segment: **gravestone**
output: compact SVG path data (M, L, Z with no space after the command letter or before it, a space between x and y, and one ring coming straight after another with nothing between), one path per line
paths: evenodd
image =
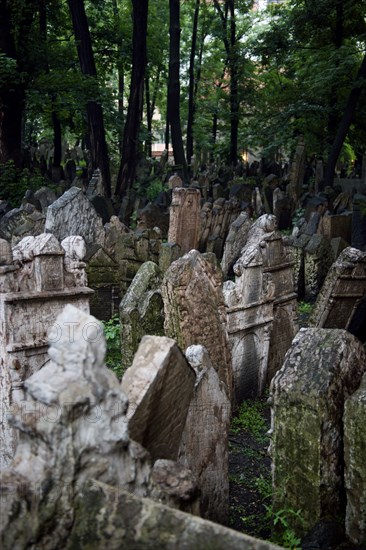
M198 248L200 227L200 192L196 189L175 188L173 191L172 202L170 209L170 215L168 241L176 243L181 247L182 254Z
M347 213L336 215L323 216L322 220L321 229L321 233L329 239L340 237L350 244L351 243L352 225L352 212L347 212Z
M329 239L319 234L314 234L307 243L304 250L304 286L305 288L304 297L306 301L314 301L321 289L328 272L334 260L333 251Z
M15 430L8 423L7 416L11 407L22 403L24 397L23 386L26 379L43 367L47 360L46 333L54 324L57 316L66 304L70 303L85 312L89 312L89 297L92 291L81 283L85 282L85 274L82 266L74 266L75 270L69 278L68 254L72 254L70 247L67 255L53 234L42 234L36 237L26 237L10 252L9 245L1 242L0 291L0 308L3 326L0 341L0 360L1 364L0 383L1 422L0 437L1 456L0 461L2 466L9 464L13 456L16 444Z
M174 341L170 338L154 336L144 336L135 355L132 366L125 373L122 379L121 387L128 397L129 404L127 412L130 437L145 447L149 452L153 460L163 458L173 460L177 459L180 442L193 392L196 376L194 371L190 366Z
M160 289L162 281L162 275L158 267L155 263L148 261L143 264L135 276L120 304L119 309L121 328L121 361L123 370L131 366L136 352L143 336L147 335L164 336L164 308Z
M228 460L228 433L230 421L230 411L231 407L225 389L212 365L206 349L200 345L194 345L187 348L185 354L189 363L196 373L196 381L179 450L178 461L197 474L200 491L200 510L202 517L224 524L228 524L229 514L229 483Z
M239 404L245 398L261 395L267 381L281 365L285 354L297 330L296 315L296 295L293 282L293 262L280 234L276 231L277 223L275 215L262 215L252 226L249 232L246 244L239 259L234 266L235 282L228 281L224 285L224 293L228 317L228 331L232 354L235 398Z
M115 252L114 258L118 266L118 275L122 298L134 277L144 262L148 261L152 261L157 264L159 263L159 258L162 236L160 229L156 227L152 229L139 230L122 234L118 237L114 248Z
M180 348L185 349L192 344L200 344L205 346L208 351L211 361L221 381L225 383L229 398L231 395L232 383L231 359L226 328L226 313L222 288L222 273L216 257L212 254L201 254L196 250L191 250L190 252L171 264L163 279L162 290L165 318L165 330L168 337L175 338Z
M343 447L343 430L342 419L345 399L357 389L366 366L364 350L360 342L345 330L311 328L299 330L281 368L273 379L270 387L272 412L271 429L271 447L273 491L273 512L284 509L301 510L301 518L295 515L288 516L289 526L295 529L296 535L301 536L323 518L331 518L335 519L344 514Z
M303 136L299 136L298 143L291 165L290 176L290 182L288 188L288 192L296 204L302 193L302 188L304 179L305 171L306 151Z
M98 216L92 204L78 187L72 187L67 191L58 199L48 207L45 228L45 232L54 234L57 239L61 240L71 235L79 235L83 237L87 244L99 244L103 245L104 239L104 231L101 218Z
M342 251L337 259L332 265L325 280L308 323L314 326L324 328L342 328L349 329L355 316L358 307L366 293L366 253L352 247L348 247Z
M224 278L225 278L232 273L233 266L238 259L241 251L244 246L252 223L247 213L245 212L241 212L238 217L230 226L229 232L225 242L224 251L221 263Z
M181 188L183 185L183 183L181 177L177 174L176 173L169 177L168 184L169 189Z
M43 213L39 212L34 205L28 204L11 210L3 215L0 221L0 237L5 239L12 243L13 246L19 242L24 237L28 235L37 236L44 232L45 222L46 219Z
M365 432L366 408L366 377L364 375L359 389L345 401L344 420L344 442L345 484L347 502L345 524L347 535L353 543L360 544L365 540L366 536L365 508L366 496L366 483L364 450L366 446Z
M354 247L364 251L366 250L366 217L364 213L366 208L366 196L362 194L356 194L353 198L353 204L352 227L352 234L351 245Z
M117 262L112 258L102 246L96 244L89 246L84 259L86 263L86 271L89 287L95 291L91 297L90 302L90 310L91 314L102 320L108 321L113 315L118 314L122 290L124 288L120 279Z

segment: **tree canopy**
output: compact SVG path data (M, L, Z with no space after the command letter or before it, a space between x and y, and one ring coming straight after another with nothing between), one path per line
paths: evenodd
M252 150L268 160L289 158L299 134L303 135L309 154L328 160L331 172L339 156L354 158L366 150L365 77L362 64L365 53L366 23L366 0L290 0L258 10L255 2L248 0L183 0L179 3L157 0L144 1L143 8L131 0L0 0L0 163L14 162L17 167L26 166L39 144L46 141L53 146L51 160L55 169L65 163L65 148L80 145L91 153L90 170L98 166L104 175L107 195L121 188L127 190L135 176L134 166L142 153L150 155L153 142L163 142L167 122L171 122L175 144L179 143L179 163L190 162L193 155L202 162L218 158L234 165L245 150ZM85 14L84 29L88 31L90 54L87 71L80 57L83 39L77 30L82 11L74 11L77 5ZM173 27L179 48L179 63L173 58L171 38ZM178 27L173 25L174 8L181 7ZM112 185L110 189L109 165L112 173ZM129 183L122 183L122 173Z

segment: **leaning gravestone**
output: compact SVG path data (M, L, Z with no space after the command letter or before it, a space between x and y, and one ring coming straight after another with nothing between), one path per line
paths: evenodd
M313 326L325 328L342 328L349 329L358 307L366 292L366 253L351 247L347 247L341 253L330 269L319 294L309 322Z
M121 385L129 400L127 415L129 422L129 431L131 438L144 446L150 453L153 460L162 458L176 460L178 454L179 446L193 392L196 377L194 372L174 341L170 338L154 336L144 336L137 351L132 365L124 374Z
M228 460L228 436L231 406L224 387L212 365L206 349L200 345L193 345L186 350L185 354L197 377L179 450L178 461L197 474L200 491L200 511L202 517L227 525L229 517L229 483Z
M282 368L278 371L271 384L272 419L271 426L272 441L271 446L273 485L273 508L275 512L281 509L301 510L302 521L295 515L289 517L290 526L300 535L310 529L320 520L327 517L336 518L344 513L343 450L343 428L342 421L345 399L357 389L366 367L365 352L359 340L345 330L312 328L300 330L287 354Z
M83 237L87 244L97 243L103 245L105 236L101 218L98 216L92 204L79 188L72 187L52 204L48 207L45 228L45 232L54 234L60 240L71 235L79 235Z
M141 340L144 335L164 336L164 307L160 289L162 281L162 275L158 267L154 262L148 261L143 264L135 276L119 306L119 311L121 327L121 357L122 369L124 370L132 365L133 359Z
M246 212L241 212L236 220L231 224L228 235L225 242L224 251L221 263L223 274L225 278L232 272L233 266L238 259L241 251L245 244L251 224L251 220Z
M229 398L231 396L232 386L232 380L231 359L226 328L226 312L222 290L222 272L214 254L201 254L196 250L191 250L190 252L171 264L163 279L162 290L165 318L165 333L176 340L181 349L186 349L189 345L200 344L206 347L213 365L219 376L220 380L226 384Z

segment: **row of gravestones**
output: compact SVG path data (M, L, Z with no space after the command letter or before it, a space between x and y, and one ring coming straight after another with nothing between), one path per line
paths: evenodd
M183 349L185 349L185 339L191 338L195 345L202 332L203 343L208 347L211 360L223 387L231 396L231 368L229 352L222 325L226 312L222 297L220 272L215 258L212 254L205 257L193 251L170 266L171 276L167 277L165 294L171 316L167 323L167 332L172 331ZM243 367L250 365L256 355L260 356L261 349L255 349L255 329L261 330L266 323L259 313L265 308L268 314L267 339L271 328L271 319L276 305L289 305L293 311L292 296L287 296L291 262L280 237L274 229L274 220L266 215L249 230L247 244L236 269L239 276L236 289L232 285L227 289L230 295L229 312L232 307L234 333L240 346L248 334L252 335L246 348L240 347L241 353L248 349ZM83 254L81 242L73 240L73 254L64 254L72 258L62 263L63 253L53 235L43 235L38 238L27 238L11 254L8 243L4 243L3 281L4 302L12 304L22 298L21 291L25 290L32 303L32 310L28 318L35 319L41 299L48 301L52 293L63 288L62 265L73 272L71 285L84 284L85 279L77 275L84 266L79 264ZM24 351L29 363L38 342L22 342L16 333L14 349L10 349L12 342L6 342L4 353ZM353 281L358 281L362 290L364 267L355 265L353 271L349 271L349 265L355 253L351 248L344 266L350 281L345 283L348 288ZM25 378L29 375L30 367L24 374L21 369L26 360L22 357L17 358L13 355L14 371L20 371ZM222 438L227 429L227 400L222 409ZM257 392L263 373L259 362L255 386ZM202 408L205 403L200 397L195 407L203 418ZM218 395L216 382L216 390L200 390L202 395ZM247 316L253 325L240 326L240 319ZM25 323L25 335L32 340L33 330ZM190 445L194 459L200 459L193 441ZM147 403L154 403L150 419L156 412L156 401L149 396ZM326 288L334 290L333 295L338 298L337 285L327 284ZM198 311L207 313L206 323L202 321L202 316L191 316ZM149 446L149 433L135 436L142 437L145 445ZM212 419L205 418L204 424L211 431ZM139 413L144 419L146 412L145 400ZM362 260L363 254L357 251L354 260ZM11 323L14 319L14 314L3 316ZM149 432L151 424L143 422L143 427ZM237 379L234 372L234 390L238 389ZM225 488L225 475L218 486ZM4 356L3 364L8 365L9 356ZM344 297L347 289L343 287L340 297ZM212 411L212 399L206 408ZM197 334L193 333L192 329L197 323ZM164 409L161 418L169 417ZM236 305L233 301L238 295L240 299ZM340 277L341 282L345 279L343 270ZM225 467L221 465L221 472L226 473ZM207 486L201 481L201 490ZM18 314L22 316L22 309L18 308ZM215 495L212 486L209 493ZM326 303L335 301L330 297ZM358 301L351 295L354 304ZM212 445L206 451L211 453ZM207 378L213 381L212 374ZM143 352L145 358L150 354ZM139 402L135 397L131 401ZM208 321L211 325L207 331ZM157 401L161 402L161 394Z
M24 399L11 409L11 422L20 435L13 463L1 472L0 533L2 548L26 548L30 545L47 549L84 547L95 548L239 548L257 550L269 550L275 546L232 531L181 511L191 512L224 522L227 518L227 472L211 467L221 459L227 464L227 433L231 405L203 346L191 346L184 357L174 341L165 337L144 337L131 368L126 373L121 385L112 372L104 366L105 342L98 320L68 304L57 318L49 334L49 362L24 381ZM186 466L200 472L198 480ZM198 485L204 486L206 491L198 492ZM202 455L210 459L208 465Z

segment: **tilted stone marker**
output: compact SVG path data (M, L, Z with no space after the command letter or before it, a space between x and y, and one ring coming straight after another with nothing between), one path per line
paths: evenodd
M129 422L129 432L131 438L144 446L150 453L153 460L162 458L176 460L178 454L179 446L193 392L196 377L195 373L174 341L170 338L154 336L144 336L136 353L132 365L124 374L121 385L129 400L127 415Z
M245 244L247 239L248 233L252 223L247 212L241 212L237 219L231 224L229 232L225 242L223 257L221 263L221 265L224 277L226 277L232 272L233 266L238 259L241 251Z
M352 247L348 247L341 252L338 258L332 265L325 280L322 288L319 294L309 322L313 326L328 328L349 328L360 304L362 299L366 293L366 253Z
M138 271L124 297L120 304L119 311L121 326L121 360L123 370L131 366L136 352L143 336L147 335L164 336L164 307L160 289L162 281L162 275L157 265L153 262L145 262Z
M170 208L170 215L168 241L176 243L181 247L182 254L198 248L200 229L200 192L198 189L186 188L175 188L173 191L171 207Z
M197 377L193 396L190 405L179 451L178 461L197 474L199 487L201 492L200 501L200 509L202 517L224 524L228 524L229 514L229 483L228 460L228 436L231 406L224 387L212 365L206 349L200 345L193 345L186 350L185 354L190 364L194 368Z
M271 429L272 435L271 449L273 482L273 508L275 512L283 508L300 510L304 523L295 516L288 517L291 525L301 535L316 524L321 518L329 517L336 518L344 514L343 449L343 428L342 421L345 399L357 389L366 366L365 352L359 340L345 330L310 328L300 330L287 354L282 368L278 371L271 384L272 415Z
M45 226L45 232L54 234L60 240L71 235L79 235L83 237L87 244L94 243L103 244L105 238L102 220L97 214L93 206L87 197L83 194L82 190L76 187L71 187L58 199L48 207Z
M232 375L231 358L226 327L226 312L222 290L222 272L214 254L201 254L196 250L191 250L189 253L171 264L163 279L162 290L165 318L165 330L167 335L176 340L181 349L186 349L189 345L200 344L206 347L213 365L217 371L220 378L226 385L229 398L232 390Z

